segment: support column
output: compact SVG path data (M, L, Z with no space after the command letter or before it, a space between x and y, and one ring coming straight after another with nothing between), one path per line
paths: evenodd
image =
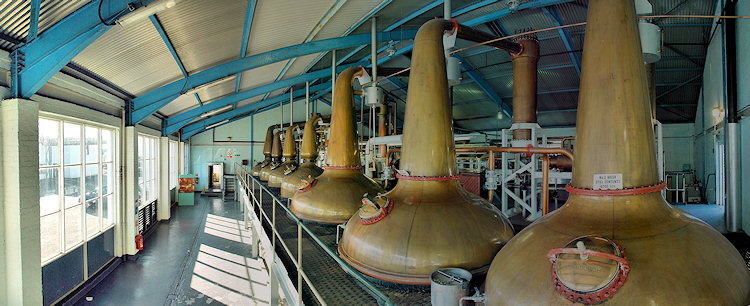
M169 173L169 137L160 137L159 142L159 180L158 178L159 188L157 200L157 220L161 221L170 219L171 212L170 211L171 203L169 195L170 188L169 187L170 180Z
M185 153L184 155L185 146L185 142L180 141L178 144L178 176L186 173L185 165L185 161L184 159Z
M40 244L39 169L38 134L38 102L21 99L9 99L0 102L0 176L2 180L0 190L0 254L0 305L39 305L43 304L40 257L41 249Z
M137 182L138 172L138 140L136 128L133 126L126 126L124 130L124 149L125 149L123 162L124 176L124 182L123 186L124 202L122 206L123 237L122 239L124 255L135 255L137 252L135 241L136 233L138 191L137 190L138 186Z

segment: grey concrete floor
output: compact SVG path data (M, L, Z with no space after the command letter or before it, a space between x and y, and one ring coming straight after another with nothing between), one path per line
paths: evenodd
M92 302L80 300L78 305L195 305L212 304L243 305L268 304L270 291L267 287L268 274L262 260L251 258L250 234L239 227L242 216L239 203L231 201L225 202L215 197L196 197L196 206L173 207L171 221L158 224L153 234L144 241L144 249L137 261L124 262L86 296L94 297Z

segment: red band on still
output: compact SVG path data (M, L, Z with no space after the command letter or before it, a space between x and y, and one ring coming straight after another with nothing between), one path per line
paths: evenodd
M324 169L344 170L356 170L363 169L363 167L361 166L323 166Z
M457 180L460 178L457 176L409 176L401 175L397 173L396 176L399 179L409 180L416 181L442 181Z
M625 189L611 190L596 190L583 188L579 188L572 186L569 182L564 189L571 194L585 195L592 196L617 196L634 195L651 193L663 191L666 187L666 182L662 181L661 183L655 185L630 188Z

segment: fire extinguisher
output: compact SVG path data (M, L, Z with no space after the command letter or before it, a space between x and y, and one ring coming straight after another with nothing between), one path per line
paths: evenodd
M143 250L143 236L141 235L137 235L136 238L136 248L139 250Z

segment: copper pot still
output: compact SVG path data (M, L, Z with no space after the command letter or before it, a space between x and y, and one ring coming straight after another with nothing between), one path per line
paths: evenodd
M486 280L485 288L488 305L543 305L581 303L585 304L606 303L625 305L748 305L750 301L750 274L741 256L728 240L706 223L666 203L660 192L664 185L659 180L657 168L650 102L633 1L617 0L598 0L589 2L577 123L575 154L569 200L563 207L539 219L514 237L495 257Z
M274 131L275 125L273 125L268 127L266 134L263 151L264 156L265 156L264 160L254 166L251 170L251 176L259 177L261 172L263 168L268 167L271 162L271 155Z
M381 187L363 174L357 142L353 112L353 95L352 82L355 77L362 76L364 71L361 66L346 69L339 74L335 84L335 94L333 102L329 140L327 150L325 171L316 178L309 181L293 196L290 209L297 217L303 220L327 224L340 224L345 222L358 211L363 194L376 195L385 191Z
M296 162L297 151L294 134L297 127L295 124L286 129L283 151L282 155L285 160L280 166L274 169L269 172L268 187L282 188L282 181L285 175L297 168L297 160Z
M438 19L425 23L419 30L415 39L404 122L402 156L397 185L390 192L383 194L370 193L367 197L353 200L356 204L363 203L362 207L347 223L338 248L340 256L356 269L371 277L388 282L411 285L429 285L431 272L446 267L459 267L475 273L485 273L494 255L513 235L512 226L499 210L483 199L468 192L459 184L448 94L448 86L442 40L444 32L454 30L454 21Z
M300 151L300 156L303 162L297 167L283 177L281 187L281 196L291 198L303 187L310 181L311 181L323 173L323 169L317 166L315 162L318 156L316 127L317 121L321 119L318 114L315 114L306 121L304 128L302 143Z
M271 162L265 167L261 168L259 177L261 181L268 181L270 173L281 165L282 150L280 140L280 136L283 131L278 131L273 135L273 140L271 154Z

